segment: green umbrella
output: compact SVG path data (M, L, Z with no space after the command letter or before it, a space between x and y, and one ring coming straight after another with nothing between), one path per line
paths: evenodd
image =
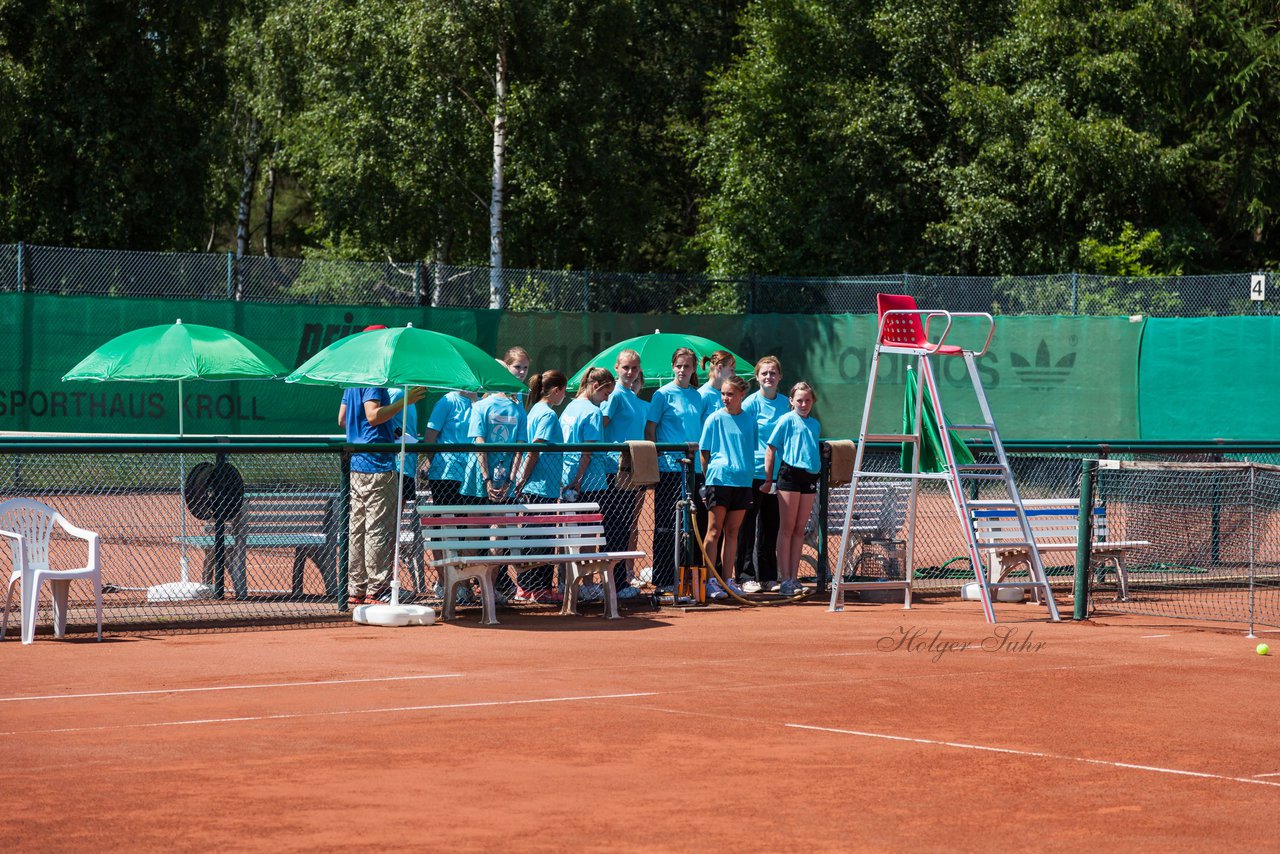
M920 449L920 473L939 473L945 470L945 459L936 417L932 408L930 396L927 387L923 394L922 415L922 439ZM908 369L903 409L903 434L911 434L914 430L914 411L918 384L915 370ZM952 452L958 465L972 464L974 459L969 449L955 431L948 429ZM912 462L912 443L903 442L900 456L900 466L903 471L910 471Z
M589 369L599 367L613 371L619 354L622 350L631 349L639 353L646 386L656 388L674 379L671 362L674 351L683 347L691 348L697 356L701 368L701 360L717 350L726 350L734 355L737 375L748 378L753 375L752 363L715 341L696 335L676 333L663 333L656 330L653 334L643 335L618 342L590 359L568 382L569 390L576 389Z
M305 362L285 379L291 383L361 387L421 386L442 390L524 392L528 389L493 357L473 344L451 335L408 326L403 328L380 329L357 333L336 341Z
M370 330L350 335L326 347L286 377L286 382L353 387L403 387L406 394L412 386L462 391L523 392L528 389L493 357L469 342L446 334L409 327ZM402 513L396 513L393 566L392 597L389 610L383 606L378 614L355 614L356 620L387 624L381 621L411 616L399 602L399 556ZM397 508L403 504L403 478L397 477ZM400 460L404 459L405 431L401 431Z
M288 372L284 365L256 344L230 331L216 327L184 323L179 319L175 323L152 326L130 331L110 340L93 351L62 377L62 381L178 381L178 436L184 435L183 381L196 379L217 380L270 379L284 376ZM180 508L181 534L181 582L148 587L148 599L154 601L201 598L211 595L212 587L190 582L186 543L186 512ZM185 506L185 468L183 455L179 454L181 499Z
M178 322L142 328L121 335L103 344L68 372L62 379L94 381L218 380L263 379L281 377L288 373L284 365L256 344L230 331L216 327Z

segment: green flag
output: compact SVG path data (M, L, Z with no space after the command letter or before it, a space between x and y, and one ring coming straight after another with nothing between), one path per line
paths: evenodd
M941 444L940 431L934 415L927 387L924 393L922 415L922 432L920 454L920 473L939 473L945 470L945 458ZM903 411L903 434L913 433L915 399L917 391L916 371L908 369L907 374ZM974 463L974 458L966 445L954 431L948 429L953 454L958 465ZM905 472L910 471L912 459L912 443L903 442L900 457L900 467Z

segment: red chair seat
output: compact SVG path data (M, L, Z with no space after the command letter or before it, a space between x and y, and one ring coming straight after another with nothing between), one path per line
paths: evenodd
M953 345L943 345L936 348L928 341L919 314L902 315L889 318L888 322L884 322L885 313L891 311L917 311L918 307L914 298L908 295L878 294L877 299L878 316L883 324L880 341L881 345L925 350L938 355L951 356L960 355L964 352L961 347Z

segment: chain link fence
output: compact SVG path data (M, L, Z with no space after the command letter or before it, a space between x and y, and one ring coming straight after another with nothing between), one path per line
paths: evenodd
M0 244L0 291L313 304L503 308L520 311L729 314L776 313L868 313L874 309L876 292L912 293L922 305L943 305L954 311L988 311L997 314L1199 316L1276 314L1280 309L1274 290L1274 274L1234 273L1154 278L1134 278L1075 274L997 277L896 274L870 276L717 278L693 274L661 274L505 269L495 274L488 267L460 267L423 261L362 262L196 253L157 253Z
M100 533L106 631L213 629L349 620L347 573L348 479L341 442L292 442L272 446L247 440L220 442L117 442L95 445L70 437L64 440L22 440L0 444L0 500L28 497L52 506L76 526ZM1148 542L1127 555L1128 595L1121 595L1119 574L1094 565L1092 601L1101 610L1280 626L1280 475L1275 467L1244 473L1208 466L1188 471L1116 471L1099 478L1097 496L1107 507L1109 539ZM916 596L952 596L975 577L963 531L942 481L922 481L918 498L912 566L905 565L905 515L876 509L876 524L841 545L849 486L827 490L825 472L802 554L799 579L821 596L831 567L847 580L899 579L910 571ZM618 580L624 609L657 607L657 587L668 582L678 554L695 553L692 527L677 511L694 503L691 474L665 485L633 491L611 488L580 496L601 505L611 549L644 552ZM399 577L407 600L440 606L440 578L423 543L417 508L456 495L450 485L418 477L402 513ZM1009 444L1010 461L1022 497L1079 500L1082 462L1106 449L1083 447L1065 451ZM205 500L213 467L230 462L243 485L232 508L216 513ZM1064 597L1072 595L1075 553L1054 551L1043 559L1051 583ZM71 630L86 631L93 625L92 593L85 581L71 583ZM84 543L54 534L52 566L79 566L84 558ZM756 555L754 566L777 547L763 523L752 540L740 540L738 551ZM898 471L897 449L870 448L863 466L872 471ZM547 608L548 604L521 601L514 574L502 585L506 608ZM970 485L973 499L1004 499L1002 483ZM46 631L51 620L47 592L37 622ZM1222 459L1209 451L1176 457L1181 461ZM198 586L200 595L173 595L176 584ZM1170 458L1168 453L1123 455L1148 462ZM3 549L0 572L12 572L12 554ZM476 619L475 608L462 608L461 619ZM422 452L458 447L418 445Z
M1112 587L1093 594L1099 609L1171 617L1211 619L1254 625L1280 626L1280 467L1259 462L1225 461L1210 456L1195 462L1184 456L1172 461L1134 460L1101 462L1097 474L1096 498L1106 505L1108 517L1122 523L1125 537L1149 542L1126 560L1127 590Z

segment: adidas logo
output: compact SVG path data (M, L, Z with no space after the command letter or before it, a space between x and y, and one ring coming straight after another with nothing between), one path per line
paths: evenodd
M1042 339L1036 351L1034 364L1021 354L1014 352L1010 352L1010 363L1015 374L1024 384L1033 389L1046 390L1063 384L1074 365L1077 353L1072 351L1053 362L1046 340Z

